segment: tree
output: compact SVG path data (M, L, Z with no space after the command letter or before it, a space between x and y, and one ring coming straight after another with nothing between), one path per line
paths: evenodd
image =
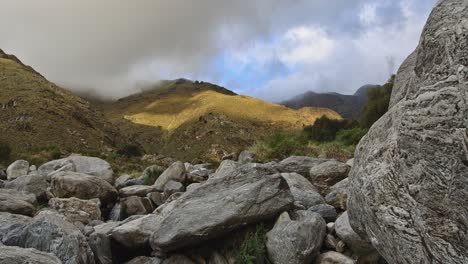
M388 82L385 85L376 87L368 91L368 95L366 104L364 108L362 117L361 122L361 126L365 128L369 128L381 117L388 111L389 103L391 97L394 81L395 75L392 75Z
M356 123L345 120L340 120L330 119L325 116L318 118L312 126L308 126L304 128L304 132L308 135L309 139L320 142L332 141L336 139L336 134L343 129L352 128L356 126Z

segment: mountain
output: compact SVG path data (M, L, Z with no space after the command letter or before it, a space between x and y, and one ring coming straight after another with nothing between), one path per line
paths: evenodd
M19 59L0 50L0 142L6 143L12 147L14 153L28 153L43 148L57 147L71 151L90 150L100 150L106 146L111 147L115 145L118 137L117 131L106 122L102 114L94 110L88 102L50 82L32 68L22 63Z
M121 128L127 136L137 141L148 153L159 153L183 160L190 160L196 157L211 160L218 160L224 155L234 152L239 152L253 143L256 139L279 130L295 130L311 124L318 118L324 115L337 119L341 118L339 114L329 109L321 108L305 108L297 110L246 96L238 95L222 87L204 82L194 82L183 79L169 81L163 81L151 89L119 100L105 107L104 112L109 121Z
M329 108L339 113L344 118L352 120L359 120L367 98L367 92L377 85L366 85L361 87L352 95L345 95L337 93L318 93L309 91L284 102L282 104L295 109L299 109L303 107L320 107Z

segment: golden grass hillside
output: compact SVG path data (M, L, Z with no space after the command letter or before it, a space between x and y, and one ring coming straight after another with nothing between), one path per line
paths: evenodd
M192 160L198 157L202 159L219 160L222 156L232 152L238 152L252 144L256 139L279 130L301 130L304 126L312 124L318 118L324 115L334 119L341 119L340 115L330 109L320 108L307 108L296 110L250 97L238 95L221 87L207 83L193 82L186 80L165 81L151 90L122 99L107 107L105 113L109 120L126 132L128 136L137 140L149 153L158 153L185 160Z
M16 57L3 53L0 49L0 141L12 146L14 157L20 157L24 154L30 155L43 149L52 148L71 151L86 150L101 150L106 146L114 146L116 134L110 125L106 125L103 115L93 110L89 103L48 81L30 67L22 64Z

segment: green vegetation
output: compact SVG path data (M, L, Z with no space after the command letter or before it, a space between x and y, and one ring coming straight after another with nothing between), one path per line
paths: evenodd
M10 159L11 152L11 148L8 144L2 143L0 143L0 164L8 162Z
M255 152L258 158L265 161L275 159L283 159L293 155L301 155L307 151L307 145L308 141L306 135L303 133L295 133L279 132L266 137L262 140L260 140L253 146L252 151Z
M357 145L363 136L367 134L368 130L368 129L364 128L356 127L354 128L348 129L344 129L338 132L336 136L336 140L341 143L347 146L353 145Z
M117 154L128 157L138 157L142 155L142 151L141 150L138 146L130 144L127 144L121 147L117 150Z
M164 171L165 169L162 167L156 165L148 168L143 172L143 184L146 185L153 185L159 177Z
M395 76L393 75L385 85L376 87L369 90L368 95L368 99L363 111L361 122L361 126L365 128L369 128L382 116L388 111L389 103L394 83Z
M254 264L259 263L258 261L265 256L266 252L266 235L267 231L263 224L257 225L255 230L247 233L245 239L241 245L237 254L236 264Z

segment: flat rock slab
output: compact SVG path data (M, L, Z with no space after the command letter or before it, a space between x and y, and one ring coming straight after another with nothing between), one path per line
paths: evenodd
M58 264L62 264L62 261L52 254L39 251L35 249L27 249L18 247L2 246L0 244L0 264Z

